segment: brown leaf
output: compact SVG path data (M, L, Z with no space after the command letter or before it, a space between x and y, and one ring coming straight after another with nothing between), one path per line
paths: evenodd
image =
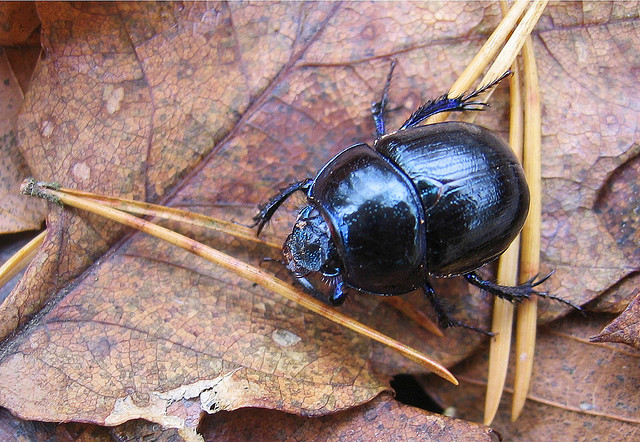
M587 305L587 310L605 313L613 313L618 314L625 310L631 300L635 298L640 292L640 272L633 272L628 275L602 293L603 294Z
M587 301L639 268L638 261L629 254L612 225L603 221L600 208L607 197L602 197L621 171L636 162L640 147L637 141L637 122L639 93L632 85L637 83L637 59L633 54L635 20L622 20L625 6L599 5L578 21L572 13L578 5L562 4L552 16L555 26L540 32L537 52L544 102L543 117L543 175L544 179L542 249L547 268L557 268L557 274L546 288L572 300ZM632 193L628 203L638 202L638 193ZM559 305L550 305L552 313L559 309ZM602 44L607 44L607 51L600 50ZM578 26L571 31L563 26ZM624 216L633 216L629 210Z
M0 46L19 45L19 44L30 43L38 38L37 30L40 24L38 16L36 12L35 2L3 2L0 6Z
M17 81L12 67L9 62L5 51L0 51L0 113L0 233L11 233L39 229L43 223L45 204L41 201L27 201L19 192L21 182L31 174L17 147L15 125L15 118L23 102L23 94L20 86Z
M60 442L88 441L97 442L108 442L112 441L108 429L86 424L68 423L64 424L56 423L43 423L39 422L23 421L14 417L6 409L0 409L0 439L4 441L22 441L27 440L33 442L45 442L54 440Z
M482 425L454 419L441 415L429 413L397 402L389 395L382 395L367 404L350 410L323 417L309 418L287 414L271 410L253 409L244 409L231 412L223 412L206 419L201 430L206 440L254 440L258 441L279 440L419 440L427 441L497 440L497 435L489 428Z
M533 380L524 410L516 423L510 422L510 410L511 394L504 395L498 414L492 425L507 440L568 440L584 438L586 433L590 439L631 440L636 438L640 416L637 393L640 383L640 372L638 368L639 352L617 344L595 344L589 342L589 336L601 327L606 319L602 314L599 318L587 320L578 314L557 322L551 327L543 328L538 338ZM486 387L486 352L480 352L477 356L466 361L454 372L466 387L462 389L452 389L434 379L428 380L430 391L444 407L455 407L458 417L473 421L481 421ZM511 393L512 379L508 379L506 390Z
M620 315L603 329L600 333L590 338L591 342L614 342L623 343L634 347L640 350L640 296L637 296Z
M354 142L371 141L374 130L368 109L384 84L391 56L399 60L389 98L397 110L390 112L388 126L395 129L421 102L445 92L498 22L498 6L478 3L286 3L271 4L121 3L38 4L46 56L38 66L20 118L20 150L38 179L63 181L66 186L178 206L249 224L257 205L285 184L314 174L336 153ZM196 427L201 412L259 406L301 414L324 414L364 403L386 388L387 374L419 370L394 354L373 348L369 342L199 259L140 234L134 234L89 215L52 207L48 240L0 313L5 334L14 333L0 347L0 404L28 419L79 420L111 425L140 417L174 427ZM639 270L626 238L634 238L604 215L605 190L623 168L631 170L638 156L637 130L638 112L637 7L629 3L562 3L549 8L534 37L544 102L543 155L544 196L543 267L559 270L545 288L576 303L589 301ZM404 319L386 310L366 310L374 301L365 295L352 297L344 308L426 351L437 348L450 363L469 355L482 339L465 331L448 332L448 340L430 339ZM486 324L489 302L455 281L438 287L441 298L462 310L455 315L474 325ZM190 235L256 265L272 252L195 229ZM502 132L506 130L507 93L500 87L478 122ZM283 239L294 218L293 203L268 228ZM557 304L542 303L548 319L567 312ZM628 212L638 196L630 191L631 204L613 204Z
M342 409L369 399L384 389L384 384L374 376L367 361L368 347L366 340L281 300L186 252L180 252L160 241L141 236L120 248L119 254L96 268L49 311L44 320L21 339L17 338L0 368L0 376L14 377L12 384L3 386L4 404L18 415L46 420L83 420L114 425L139 416L169 426L182 414L199 416L201 412L257 406L316 414ZM184 411L170 409L173 403L179 408L182 399L200 398L198 406ZM51 402L51 387L56 388L58 400ZM31 392L28 400L19 393L26 389ZM52 378L52 371L62 374ZM88 395L94 396L94 400L86 401ZM48 407L38 407L45 400Z
M325 413L362 403L389 387L368 368L368 341L257 289L231 274L158 241L138 234L77 282L55 301L35 327L10 343L1 370L7 374L21 365L25 377L3 387L12 411L22 416L48 420L86 420L113 425L139 416L169 426L196 425L203 406L207 411L257 405L310 414ZM288 55L264 53L262 43L289 44L294 25L286 20L275 35L261 26L259 16L274 8L251 7L234 11L236 24L247 18L242 28L266 34L265 39L241 41L248 64L254 51L256 66L246 71L262 73L254 79L243 75L231 32L231 11L227 5L191 5L181 10L172 4L91 4L78 8L41 8L49 55L38 76L71 79L53 88L45 82L35 83L22 120L28 152L39 175L50 180L62 169L76 186L125 195L144 184L151 200L200 162L215 171L213 177L238 176L236 164L219 155L203 158L237 122L260 89L263 75L275 75ZM44 265L60 256L78 257L77 262L63 263L66 273L82 268L83 248L95 253L109 244L104 221L87 218L79 222L66 213L52 223L50 238L63 234L44 245L72 249L49 252L37 273L44 273ZM222 195L210 192L196 200L203 205L246 199L241 187ZM124 35L116 10L128 17L129 38L101 43L104 34ZM153 39L148 39L149 24L170 11L181 21L170 25L161 20ZM265 253L218 242L249 261ZM73 109L81 117L30 104L41 100ZM298 4L281 4L282 17L303 13L306 6ZM106 50L116 51L113 71L98 63ZM60 48L77 45L75 57L55 57ZM151 113L142 112L152 89L155 103ZM42 278L35 291L18 286L17 293L42 293ZM328 14L320 8L311 20L321 24ZM84 48L75 35L85 35L94 45ZM53 385L58 399L45 407L37 405L50 399ZM143 65L133 63L131 40ZM190 188L194 188L204 171L190 178ZM20 392L29 385L32 393L27 402ZM179 405L191 398L198 398L196 407ZM54 367L68 374L52 378ZM95 102L99 116L89 119ZM114 168L106 167L106 160L121 164ZM110 146L114 138L120 139L117 150ZM165 58L155 56L160 47ZM184 44L193 38L193 49ZM98 236L103 244L93 244Z

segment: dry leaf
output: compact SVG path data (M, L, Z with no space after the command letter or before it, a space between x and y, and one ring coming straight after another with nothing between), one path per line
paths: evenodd
M628 306L625 311L609 324L598 334L589 339L593 342L614 342L623 343L634 347L640 350L640 306L639 297L636 297Z
M582 439L636 440L640 416L637 392L640 387L640 372L637 367L640 352L618 344L595 344L589 342L589 336L601 327L606 318L587 320L576 314L542 329L538 337L533 379L525 408L517 422L510 422L510 394L506 394L492 426L507 440L565 440ZM441 406L455 407L458 417L476 422L482 419L484 396L486 389L486 352L481 352L476 356L464 362L455 373L468 388L462 389L451 389L431 377L428 382L429 391L434 394ZM511 393L512 379L507 379L506 392Z
M20 150L38 179L63 181L66 186L173 205L248 224L258 205L284 184L313 175L334 154L354 142L371 141L374 131L368 108L381 92L391 56L399 60L390 94L392 105L388 126L395 129L420 103L445 92L499 21L498 5L477 3L286 3L269 4L141 3L38 4L46 56L38 66L20 118ZM0 404L24 418L44 420L77 420L112 425L140 417L171 427L196 428L201 412L258 406L307 415L333 412L366 402L387 388L387 375L419 368L348 332L201 260L158 241L73 210L53 207L46 244L0 312L6 338L0 349ZM619 177L637 169L638 73L636 3L560 3L549 8L534 36L543 99L543 270L558 269L545 288L577 303L587 302L639 271L633 245L638 194ZM465 331L448 332L446 341L428 337L392 311L366 309L378 300L354 295L344 307L424 351L438 351L450 364L469 355L482 339ZM438 288L441 297L460 309L457 316L473 324L487 324L489 302L453 280ZM188 234L254 264L272 252L195 229ZM506 129L507 94L501 86L477 122L503 133ZM268 229L284 239L295 213L284 209ZM560 304L542 303L546 320L567 313ZM627 192L630 203L609 201L608 188ZM602 379L616 379L605 367Z
M626 309L630 301L634 299L640 292L640 272L633 272L628 275L606 290L602 295L597 298L587 306L588 310L599 312L619 314Z
M108 429L86 424L70 423L63 424L59 423L48 423L25 421L18 419L13 416L5 409L0 409L0 440L7 441L18 441L45 442L54 440L58 442L73 442L77 441L106 442L110 442L113 440L110 436Z
M0 6L0 46L19 45L38 41L38 35L37 30L40 24L38 16L36 12L35 2L25 2L19 1L17 2L3 2Z
M389 395L382 395L367 404L350 410L328 416L312 418L290 415L271 410L248 409L219 413L205 420L201 430L206 440L226 441L245 440L263 441L282 440L402 440L441 441L480 440L493 441L498 439L498 435L486 426L454 419L400 404Z
M19 192L21 182L31 174L18 148L16 138L15 119L23 101L23 92L15 77L13 68L9 62L6 51L0 51L0 181L0 233L11 233L39 229L43 223L45 206L42 201L27 201Z

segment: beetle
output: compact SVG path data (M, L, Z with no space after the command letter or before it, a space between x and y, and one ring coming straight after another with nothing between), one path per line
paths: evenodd
M441 112L483 110L488 104L473 100L506 77L510 72L473 92L452 98L445 94L420 106L398 130L386 134L384 116L395 60L389 72L381 100L372 104L371 109L376 129L376 137L372 147L362 143L346 148L327 163L314 178L293 183L269 200L254 219L258 235L284 201L297 191L306 192L307 204L299 213L292 231L283 246L286 267L308 290L315 290L305 276L317 271L333 283L329 301L336 306L343 303L350 290L386 296L403 294L421 288L431 303L442 327L461 326L481 331L449 317L430 284L429 277L464 276L469 283L509 301L520 301L534 294L555 299L573 306L570 302L534 289L550 276L532 279L518 286L504 286L482 278L475 270L501 255L522 229L529 209L529 191L521 165L508 145L488 128L461 122L448 122L420 125L427 118Z

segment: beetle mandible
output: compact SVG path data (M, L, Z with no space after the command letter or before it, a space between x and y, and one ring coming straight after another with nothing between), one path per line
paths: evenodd
M501 255L522 229L529 207L529 191L521 165L508 145L486 127L460 122L448 122L420 125L427 118L441 112L483 110L488 104L472 100L507 77L508 72L487 85L467 94L452 98L445 94L420 106L398 130L386 134L384 116L395 61L393 61L380 101L373 103L371 109L376 129L376 138L372 147L363 143L346 148L327 163L314 178L293 183L267 202L254 219L259 233L285 200L298 190L306 193L308 205L301 210L283 248L287 268L307 289L314 289L305 277L312 272L319 272L333 282L329 301L335 305L341 304L350 290L385 296L402 294L422 288L434 308L441 326L462 326L477 330L449 317L440 303L428 278L463 275L468 282L508 301L520 301L534 294L552 298L576 307L569 302L533 288L548 278L532 279L518 286L503 286L480 277L475 270Z

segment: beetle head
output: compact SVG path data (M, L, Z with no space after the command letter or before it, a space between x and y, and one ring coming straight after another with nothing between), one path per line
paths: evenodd
M303 277L312 272L320 272L327 276L335 276L340 272L334 264L336 254L329 227L320 212L312 206L307 206L302 209L297 218L291 234L287 238L283 247L283 253L287 262L287 268L297 277Z

